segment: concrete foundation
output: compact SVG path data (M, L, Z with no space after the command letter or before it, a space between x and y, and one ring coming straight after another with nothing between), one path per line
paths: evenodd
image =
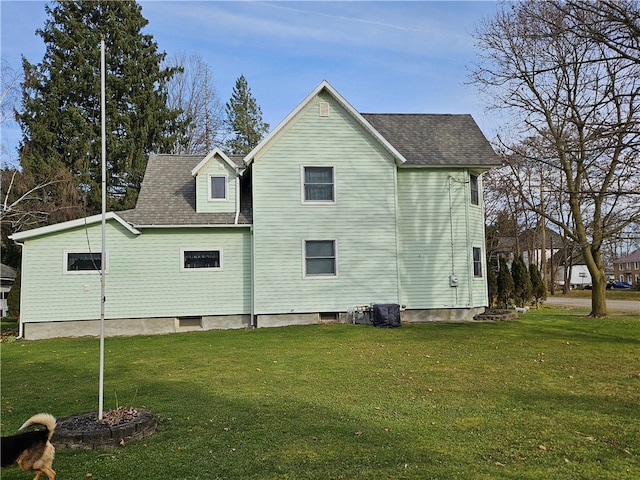
M219 329L230 329L249 328L251 319L249 315L221 315L219 316L203 316L152 318L114 319L105 320L105 337L162 334ZM51 322L25 323L23 327L23 335L26 340L33 340L62 337L100 336L100 320L85 320L83 321ZM260 328L331 323L349 323L349 317L346 312L333 312L331 313L306 313L257 315L257 326ZM462 322L473 322L475 316L485 311L484 307L463 309L447 309L407 310L401 311L401 323Z
M225 315L223 316L183 317L149 318L119 319L109 319L104 322L105 337L118 336L147 335L175 333L179 332L221 329L248 328L250 321L250 315ZM49 322L25 323L23 327L23 335L26 340L33 340L62 337L100 336L100 320L85 320L83 321Z
M420 323L443 322L470 322L474 321L474 316L484 312L485 307L474 307L476 308L452 309L436 309L414 310L407 310L401 311L401 321L404 323Z

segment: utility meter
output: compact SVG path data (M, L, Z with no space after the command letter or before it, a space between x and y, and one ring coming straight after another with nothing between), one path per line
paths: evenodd
M453 287L458 287L458 277L456 274L452 274L451 276L450 274L450 286Z

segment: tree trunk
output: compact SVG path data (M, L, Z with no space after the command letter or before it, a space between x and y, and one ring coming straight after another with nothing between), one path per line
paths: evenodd
M588 245L582 249L585 261L592 278L592 308L589 316L596 318L602 318L607 316L606 293L607 278L604 272L600 251L592 252Z

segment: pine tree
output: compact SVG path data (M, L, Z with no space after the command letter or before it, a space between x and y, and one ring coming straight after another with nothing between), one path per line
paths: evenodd
M233 90L231 99L226 103L225 108L227 119L227 123L233 135L226 143L226 147L230 154L247 154L262 140L268 131L270 125L263 122L261 109L252 95L246 79L242 74L237 80Z
M532 294L536 308L539 308L541 301L546 299L547 293L545 285L537 265L533 264L529 264L529 270L532 287Z
M151 35L142 33L142 29L148 24L135 0L113 1L66 1L44 6L48 17L43 28L35 32L43 38L46 48L42 62L35 65L23 58L24 75L22 111L18 116L23 135L20 147L20 162L25 173L35 185L58 175L60 171L68 172L74 180L75 192L61 192L51 188L45 198L60 202L70 199L83 203L85 215L99 213L101 204L101 39L105 40L106 74L106 124L108 209L124 209L134 207L149 153L169 152L183 131L183 125L177 120L180 112L167 107L167 83L177 70L160 67L165 55L159 52Z
M493 269L489 268L487 276L488 299L489 307L490 308L494 307L496 304L498 296L498 286L496 274L494 273Z
M521 255L514 259L512 266L512 274L514 285L514 293L513 295L515 303L517 307L525 307L530 302L532 293L532 286L530 276L525 263Z
M511 273L504 257L501 256L499 262L499 270L497 278L498 290L498 303L500 307L507 309L509 308L513 298L514 283Z

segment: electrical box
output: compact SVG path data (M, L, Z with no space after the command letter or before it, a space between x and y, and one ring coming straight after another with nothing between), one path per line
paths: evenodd
M456 274L452 274L451 276L450 274L450 286L453 287L458 287L458 277Z

